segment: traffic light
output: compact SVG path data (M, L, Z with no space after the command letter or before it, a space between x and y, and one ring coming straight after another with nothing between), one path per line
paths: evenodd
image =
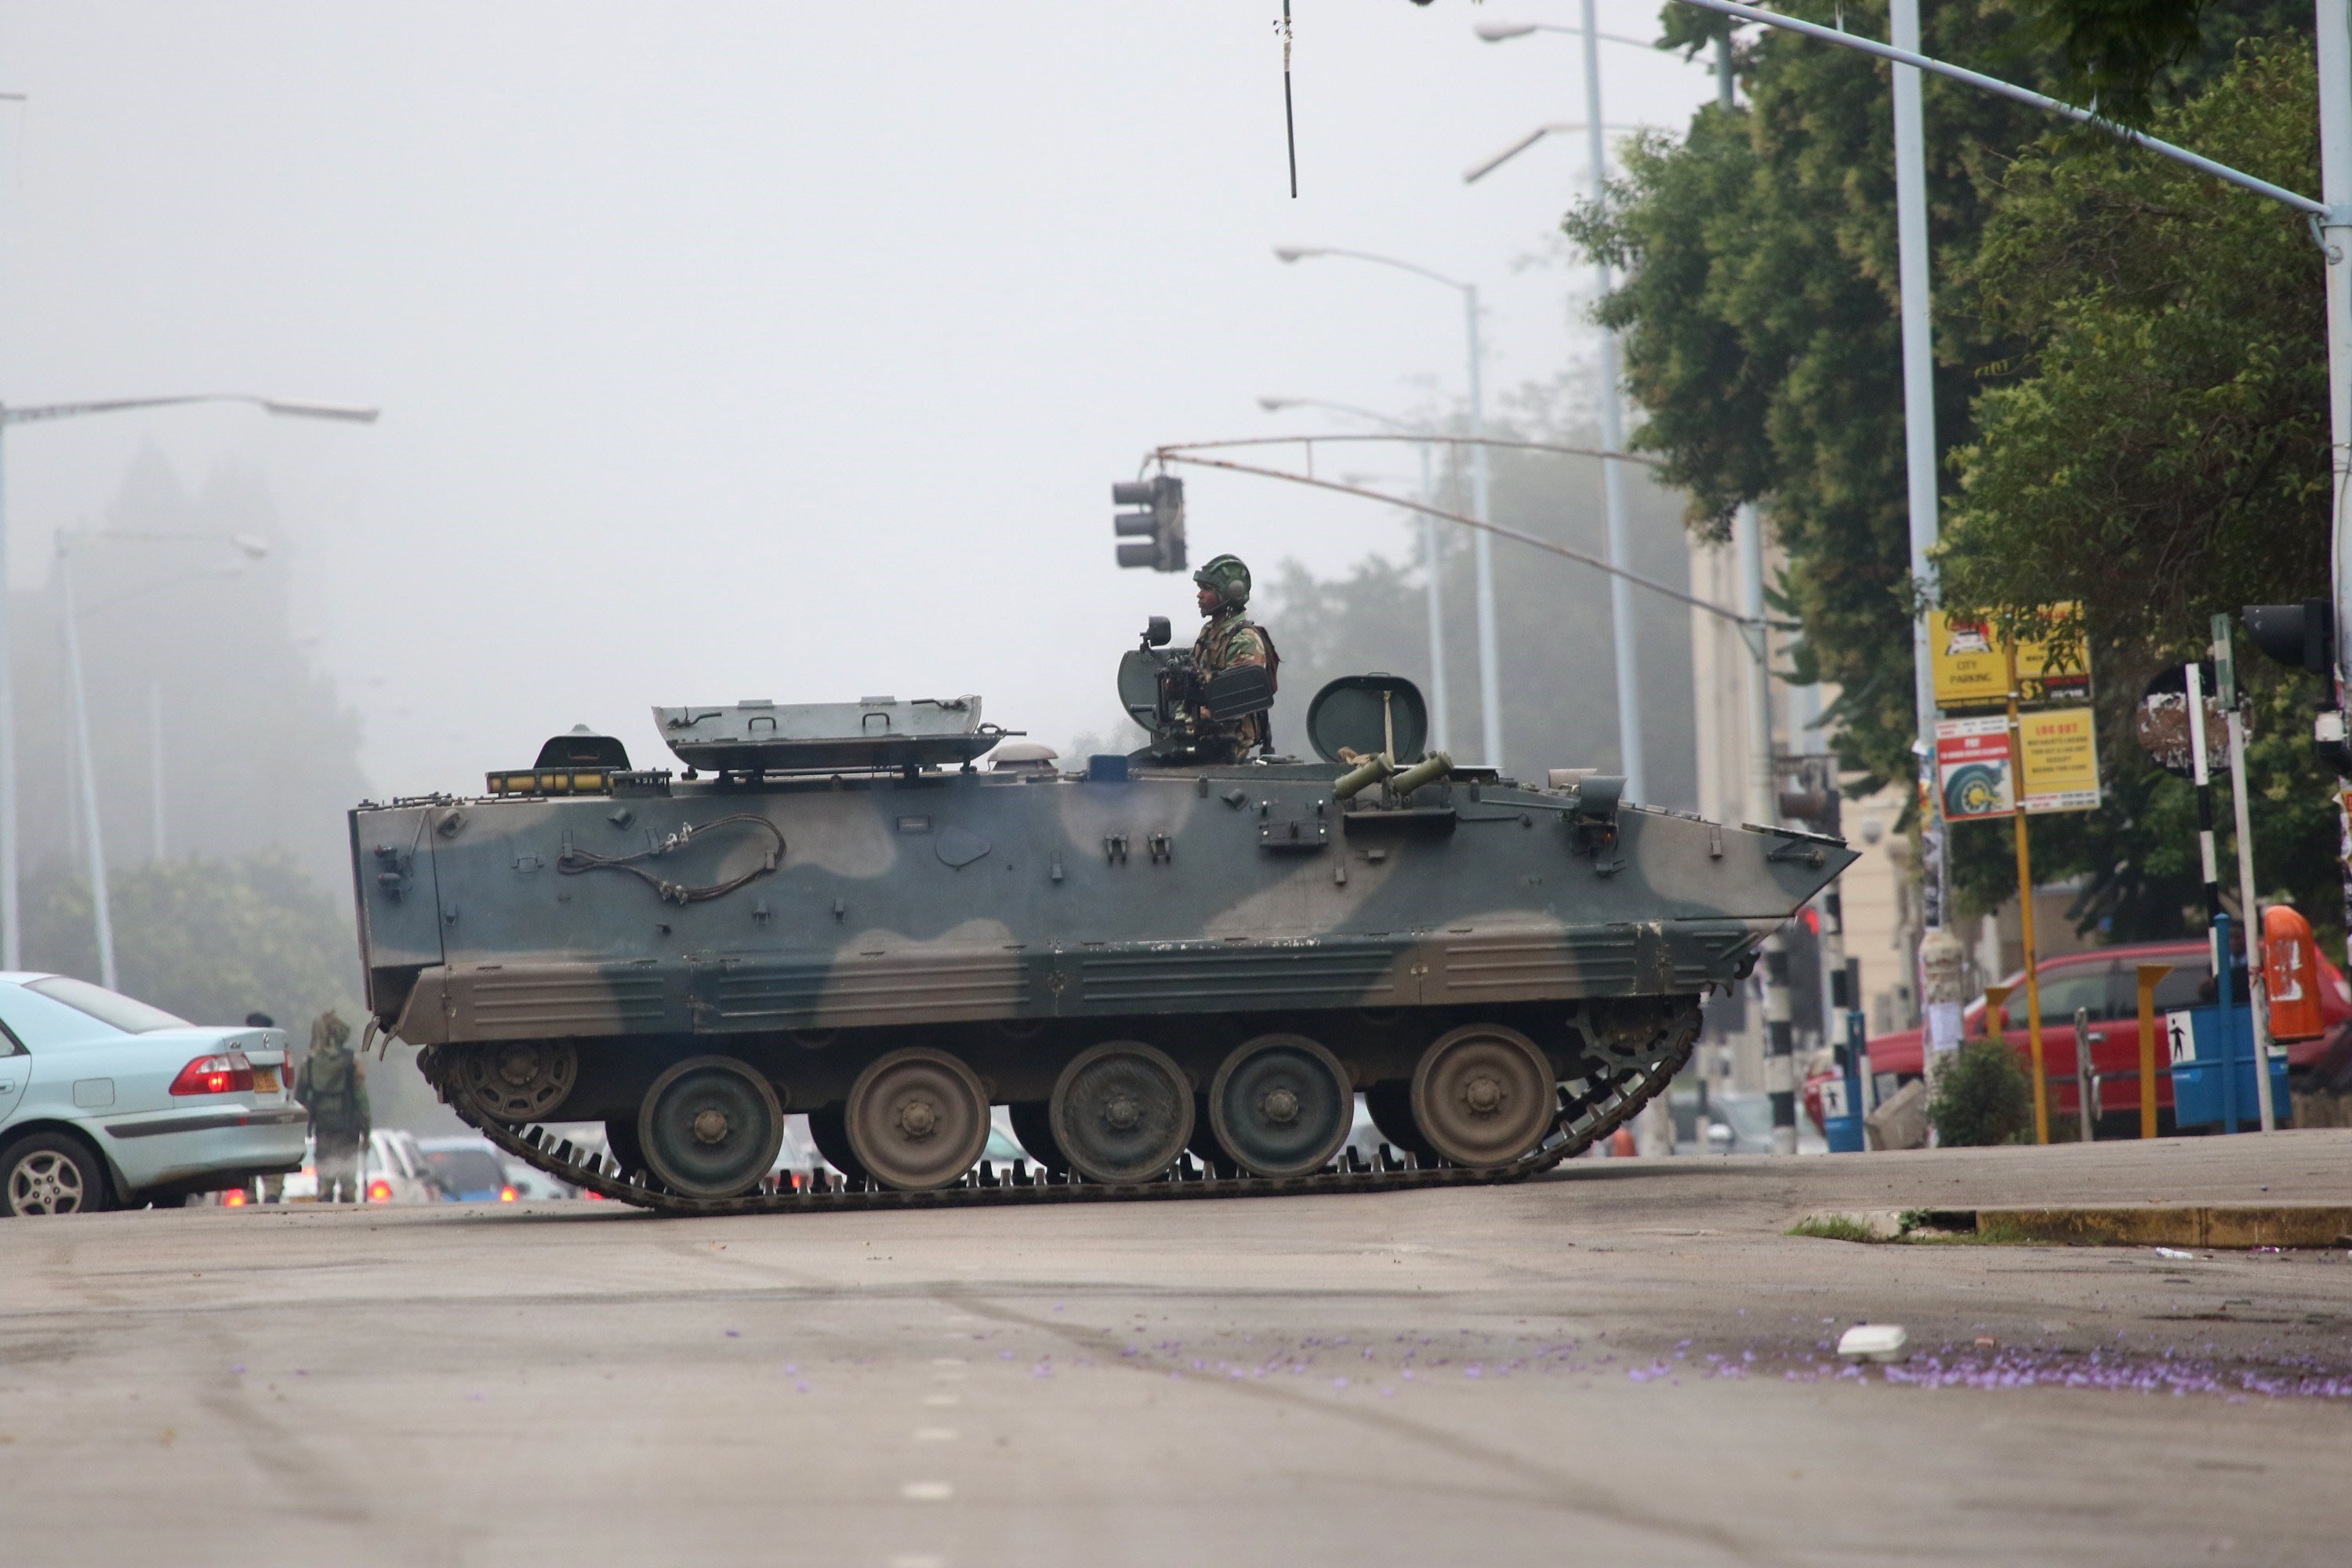
M1828 756L1810 756L1780 759L1780 771L1792 775L1796 787L1779 789L1776 803L1780 818L1802 825L1808 831L1830 837L1842 837L1842 795L1834 762Z
M2242 621L2254 644L2274 660L2325 678L2333 667L2333 605L2326 598L2309 598L2297 605L2247 605L2242 611Z
M1182 479L1163 473L1148 479L1115 483L1112 489L1114 502L1123 507L1141 507L1147 510L1117 512L1114 516L1115 532L1122 539L1138 541L1117 544L1117 562L1121 568L1142 567L1165 572L1183 572L1186 568L1185 528Z
M2336 652L2334 602L2326 598L2307 598L2298 605L2247 605L2242 610L2242 623L2254 644L2272 659L2321 678L2313 732L2314 750L2320 761L2342 776L2352 776L2352 742L2347 742L2346 717L2337 708L2334 671Z

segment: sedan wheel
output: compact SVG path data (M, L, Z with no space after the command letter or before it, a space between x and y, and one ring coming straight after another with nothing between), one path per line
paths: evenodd
M109 1206L106 1174L95 1156L73 1139L58 1133L39 1133L22 1139L0 1153L0 1213L14 1215L57 1215L101 1211Z

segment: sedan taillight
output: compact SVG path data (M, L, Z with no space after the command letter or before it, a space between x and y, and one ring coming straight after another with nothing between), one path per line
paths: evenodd
M393 1190L389 1183L381 1177L371 1182L367 1190L367 1201L373 1203L390 1203L393 1197Z
M174 1097L253 1091L255 1085L254 1068L244 1052L233 1050L225 1054L203 1057L191 1061L179 1073L168 1089Z

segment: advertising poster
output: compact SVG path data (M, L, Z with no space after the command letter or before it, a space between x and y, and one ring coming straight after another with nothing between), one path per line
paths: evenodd
M1946 820L1953 822L2006 816L2014 809L2008 729L2005 716L1939 721L1936 727L1937 773Z
M2023 808L2030 814L2095 809L2101 804L2101 791L2092 709L2084 707L2024 712L2020 719L2022 747L2021 792Z
M2005 817L2011 814L2021 795L2028 815L2097 808L2101 796L2092 710L2082 708L2023 712L2020 719L2024 766L2013 767L2006 716L1943 720L1937 724L1937 774L1948 822Z
M1987 621L1948 615L1940 610L1929 613L1929 636L1936 704L1944 709L1986 708L2005 705L2007 691L2007 647ZM2079 635L2058 642L2022 641L2017 646L2021 701L2028 703L2087 698L2091 689L2087 647ZM2049 606L2052 614L2079 617L2079 605L2071 602Z

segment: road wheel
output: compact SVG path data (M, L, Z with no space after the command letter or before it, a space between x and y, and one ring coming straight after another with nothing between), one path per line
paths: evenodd
M683 1196L705 1199L730 1198L752 1190L772 1167L783 1139L783 1110L772 1086L748 1064L728 1056L703 1056L677 1062L656 1079L641 1102L637 1119L637 1140L648 1167L656 1176Z
M1049 1101L1013 1102L1009 1108L1009 1117L1014 1135L1031 1161L1055 1175L1066 1175L1070 1169L1070 1162L1055 1138Z
M1235 1048L1218 1069L1206 1098L1216 1145L1250 1173L1268 1177L1296 1176L1317 1172L1331 1162L1347 1141L1353 1126L1354 1095L1348 1074L1332 1051L1302 1035L1277 1033L1258 1037Z
M974 1072L957 1058L929 1047L911 1047L889 1053L868 1065L855 1082L845 1103L846 1133L853 1152L866 1172L885 1185L901 1191L930 1191L952 1185L975 1165L984 1149L991 1127L987 1093Z
M1073 1060L1059 1076L1050 1104L1053 1139L1073 1169L1087 1180L1111 1184L1139 1184L1161 1177L1183 1151L1192 1132L1194 1111L1192 1087L1181 1068L1160 1050L1138 1041L1110 1041L1088 1048Z
M62 1132L37 1132L24 1137L0 1150L0 1215L25 1215L100 1212L110 1206L108 1177L100 1159L78 1140Z
M513 1124L546 1121L571 1091L578 1077L577 1047L566 1041L516 1041L478 1045L463 1048L457 1058L455 1070L459 1089L475 1108L494 1120Z
M1554 1072L1549 1060L1527 1036L1499 1024L1472 1024L1446 1032L1424 1050L1410 1088L1412 1122L1428 1149L1452 1163L1484 1171L1506 1165L1537 1147L1555 1121Z

